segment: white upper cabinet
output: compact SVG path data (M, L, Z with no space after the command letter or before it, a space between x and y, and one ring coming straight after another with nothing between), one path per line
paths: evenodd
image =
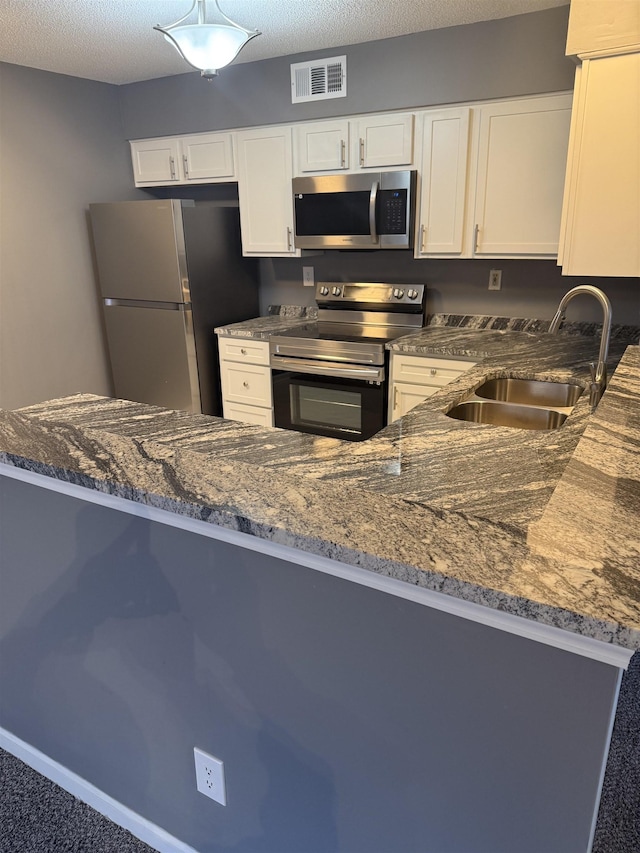
M618 52L630 52L640 50L640 4L635 0L575 0L571 0L566 47L566 54L576 56L612 54Z
M640 277L640 52L586 60L577 70L569 160L567 170L563 216L562 246L559 262L565 275Z
M210 183L235 179L233 151L233 135L229 132L195 134L181 137L169 137L153 139L135 140L130 142L135 184L139 186L196 183Z
M382 168L396 166L411 166L413 162L413 144L414 114L389 114L378 116L371 116L358 120L357 125L358 155L358 163L361 168Z
M213 133L209 134L198 134L180 138L183 171L185 180L197 182L205 182L217 179L231 180L235 178L233 151L233 138L231 133Z
M426 111L423 115L421 189L417 215L415 257L557 257L571 111L571 95L563 94L453 109Z
M470 108L462 108L426 112L423 118L423 147L420 173L421 185L417 219L418 233L415 255L421 257L433 254L446 255L460 255L463 250L463 239L469 148Z
M350 158L350 132L349 121L346 119L333 122L326 121L294 125L294 147L296 162L296 173L304 174L308 172L327 171L337 171L349 168Z
M303 123L293 126L294 138L294 171L296 175L318 172L330 172L344 171L357 172L368 169L380 169L401 167L410 168L414 163L414 114L384 114L356 119L343 119Z
M166 138L139 140L130 142L135 185L164 185L180 181L179 169L180 155L177 138L170 137Z
M482 106L479 110L479 137L473 231L473 256L557 256L571 114L571 95L563 95Z
M238 171L238 186L243 254L248 255L273 256L300 256L300 251L293 248L293 202L291 185L292 179L292 144L290 127L267 127L237 133Z

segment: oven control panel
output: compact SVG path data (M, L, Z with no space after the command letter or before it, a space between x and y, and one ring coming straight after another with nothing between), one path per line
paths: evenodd
M399 304L409 306L423 306L426 293L426 284L408 284L404 285L384 283L378 283L348 282L344 283L318 282L316 286L316 299L319 304L334 303L342 303L347 308L349 304L364 303L371 305L379 305L381 309L394 304Z

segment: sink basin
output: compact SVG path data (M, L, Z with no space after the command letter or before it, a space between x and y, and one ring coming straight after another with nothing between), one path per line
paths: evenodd
M555 407L573 407L585 389L577 385L550 381L508 378L501 378L488 381L475 390L475 395L482 398L510 403Z
M533 430L551 430L560 427L567 418L567 414L556 410L504 402L474 400L461 403L446 413L448 417L476 423L487 424Z

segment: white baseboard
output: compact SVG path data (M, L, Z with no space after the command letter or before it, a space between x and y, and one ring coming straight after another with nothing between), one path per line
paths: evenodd
M134 836L160 853L199 853L196 850L172 836L160 827L128 808L73 772L6 730L0 727L0 747L22 761L33 769L100 813L119 826L127 830Z

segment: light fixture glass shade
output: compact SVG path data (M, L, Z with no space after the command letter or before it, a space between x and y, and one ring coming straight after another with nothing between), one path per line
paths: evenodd
M252 36L239 29L224 25L202 24L195 24L175 27L169 33L165 33L165 37L176 45L185 60L194 67L210 74L232 62L242 48Z
M217 69L224 67L233 61L245 44L261 32L254 30L247 30L234 22L219 9L218 0L213 0L218 12L229 24L205 24L205 0L194 0L190 11L173 24L163 27L159 25L154 28L163 34L167 40L176 48L186 62L201 71L202 75L208 78L217 76ZM198 22L194 24L182 24L197 7L198 13Z

